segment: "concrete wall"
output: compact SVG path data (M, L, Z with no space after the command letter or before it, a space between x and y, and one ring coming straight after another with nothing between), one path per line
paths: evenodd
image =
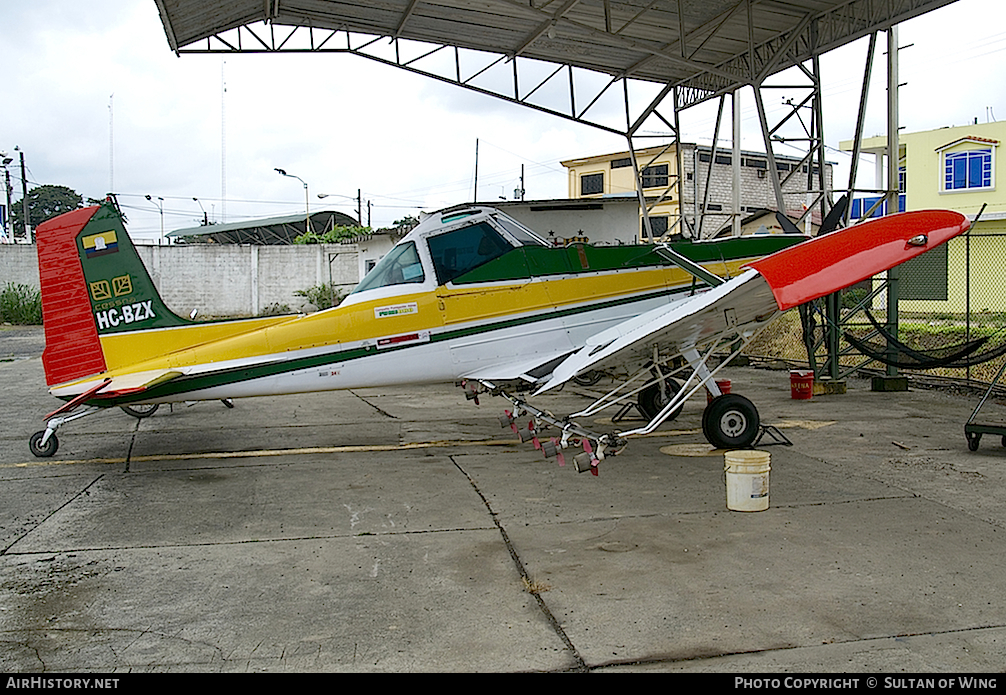
M296 291L332 281L348 290L359 281L357 247L353 245L249 246L201 245L157 246L136 245L137 251L166 304L179 315L186 316L195 308L201 316L245 316L262 314L275 305L287 305L293 312L307 307L305 299L294 295ZM0 288L10 282L40 287L35 246L0 244Z
M36 288L40 287L36 247L32 245L10 244L0 244L0 288L5 287L8 283L19 284L25 284Z

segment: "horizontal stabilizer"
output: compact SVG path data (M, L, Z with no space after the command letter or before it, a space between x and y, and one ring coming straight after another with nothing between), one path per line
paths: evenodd
M105 399L119 397L142 392L183 375L184 371L172 369L160 369L126 374L109 378L105 376L85 381L80 381L51 388L50 393L57 397L75 396L86 391L96 383L103 381L110 382L95 394L95 398Z

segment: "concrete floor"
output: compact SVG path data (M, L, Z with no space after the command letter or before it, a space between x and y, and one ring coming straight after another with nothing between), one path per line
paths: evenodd
M8 672L486 671L860 672L1000 672L1006 665L1006 449L988 435L977 452L969 452L962 428L978 399L931 391L873 393L866 382L849 381L849 394L792 401L787 372L731 367L732 390L755 400L764 422L778 426L795 445L762 447L772 455L770 510L748 514L726 510L722 452L711 451L699 432L703 402L696 398L659 434L633 441L623 455L603 463L597 478L545 460L496 422L505 404L488 397L476 408L453 386L371 390L240 401L230 410L215 402L166 409L142 422L114 410L72 423L59 430L60 450L52 460L34 459L26 441L57 403L44 391L39 334L0 333L0 383L0 670ZM552 410L582 406L583 397L568 390L543 401Z

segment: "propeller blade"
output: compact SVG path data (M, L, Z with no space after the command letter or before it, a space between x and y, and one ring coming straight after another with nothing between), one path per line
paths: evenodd
M845 211L848 205L848 199L846 195L842 195L823 220L819 231L819 235L824 235L836 230L843 219Z

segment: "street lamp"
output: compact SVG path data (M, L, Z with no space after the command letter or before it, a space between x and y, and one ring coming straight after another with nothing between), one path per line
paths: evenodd
M202 226L209 226L208 218L207 214L203 205L199 199L193 196L193 201L197 202L203 214L203 221Z
M307 182L295 175L288 174L284 169L279 168L275 168L276 172L283 176L297 179L303 184L305 193L305 232L311 232L309 210L309 195Z
M163 206L164 198L159 196L155 198L158 202L154 204L158 206L160 213L160 232L159 245L163 244L164 234L164 217ZM148 201L155 202L151 195L146 195L145 197Z
M328 197L336 197L345 198L356 201L357 207L357 223L362 226L362 193L360 189L358 189L358 195L354 198L349 196L338 194L328 194L326 193L318 194L318 198L321 199ZM368 200L368 226L369 224L369 209L370 203Z

